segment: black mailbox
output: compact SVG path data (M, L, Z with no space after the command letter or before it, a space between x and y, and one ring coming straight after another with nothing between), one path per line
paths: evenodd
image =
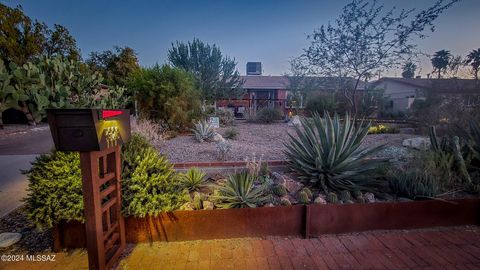
M103 109L49 109L47 112L48 121L56 149L60 151L76 151L83 152L103 150L110 147L120 145L129 140L130 136L130 119L129 110Z

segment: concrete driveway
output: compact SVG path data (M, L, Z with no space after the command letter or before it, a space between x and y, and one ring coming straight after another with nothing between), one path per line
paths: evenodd
M44 125L23 131L7 134L1 134L0 139L0 218L22 205L21 201L27 194L26 189L28 186L28 180L21 172L21 170L27 170L31 167L31 163L38 154L47 153L53 148L53 143L48 126Z

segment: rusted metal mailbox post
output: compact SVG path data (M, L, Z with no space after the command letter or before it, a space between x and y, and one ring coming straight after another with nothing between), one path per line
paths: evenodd
M86 238L88 254L89 269L94 270L110 269L118 259L125 246L125 235L124 222L121 212L121 167L120 146L130 138L130 118L128 110L75 109L53 109L47 111L49 124L56 149L60 151L79 151L81 164L84 211L86 222Z

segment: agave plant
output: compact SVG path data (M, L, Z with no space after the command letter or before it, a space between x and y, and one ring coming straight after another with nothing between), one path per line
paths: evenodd
M323 118L315 113L311 119L303 118L299 126L294 126L296 135L289 134L290 140L286 145L285 153L291 169L299 175L299 179L306 182L310 185L320 186L327 194L329 188L339 192L343 190L371 190L381 184L374 176L376 168L386 162L386 160L368 159L369 156L382 149L384 145L371 148L364 148L360 147L368 132L370 123L357 123L347 113L342 122L337 113L332 118L326 111Z
M254 208L270 200L270 196L266 195L266 190L264 185L256 186L254 184L255 178L247 173L246 172L230 175L225 183L220 186L216 186L217 190L216 195L212 196L216 203L217 207L222 208L248 208L246 207Z
M178 175L179 180L183 188L190 190L188 191L193 191L197 190L203 186L204 186L206 180L205 176L207 175L204 172L197 168L190 168L186 173L182 173Z
M195 128L191 130L194 134L195 139L199 142L209 141L212 140L216 133L215 132L213 128L208 122L204 121L200 121L195 124Z

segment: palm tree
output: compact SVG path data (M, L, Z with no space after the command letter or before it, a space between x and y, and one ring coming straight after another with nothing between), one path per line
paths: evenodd
M473 50L466 56L466 59L464 63L467 65L470 65L472 68L475 79L476 80L478 80L478 75L480 67L480 47L479 49Z
M402 76L404 78L414 78L415 72L417 67L414 63L409 61L408 63L407 61L403 67Z
M441 73L445 73L449 65L452 56L449 50L441 50L436 52L435 52L432 58L431 57L431 62L434 69L434 72L438 72L438 79L442 78L441 77Z

